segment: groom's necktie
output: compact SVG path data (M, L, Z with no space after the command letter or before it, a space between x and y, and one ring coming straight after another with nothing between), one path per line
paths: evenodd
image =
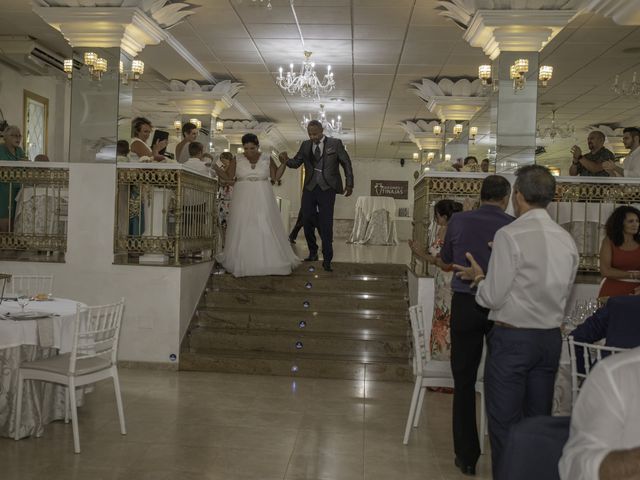
M321 152L320 147L318 142L316 145L315 143L314 154L315 162L316 164L320 161L321 157Z

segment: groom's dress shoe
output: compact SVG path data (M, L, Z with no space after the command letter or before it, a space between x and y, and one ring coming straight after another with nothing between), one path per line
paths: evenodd
M333 270L330 263L328 262L323 262L323 264L322 265L324 270L328 272L332 272Z
M457 457L455 459L455 464L460 470L464 475L473 476L476 474L474 465L464 465L461 460Z
M310 254L309 256L304 259L304 261L308 262L313 261L318 261L318 259L319 259L317 254Z

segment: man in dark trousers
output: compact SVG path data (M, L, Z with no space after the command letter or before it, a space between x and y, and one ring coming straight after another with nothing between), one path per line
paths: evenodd
M489 310L477 305L471 283L454 276L451 284L453 292L451 307L450 329L451 343L451 366L454 379L453 418L453 430L455 458L455 464L464 474L475 475L475 465L481 453L476 423L476 401L475 386L484 344L484 338L491 328L492 324L488 319ZM509 182L503 176L491 175L485 178L481 186L480 197L481 203L478 209L454 214L450 219L440 257L445 264L468 264L465 254L470 251L476 259L486 269L491 253L490 242L492 242L496 231L513 221L513 217L505 213L509 200L511 190Z
M305 236L309 249L309 255L304 261L318 261L318 247L314 231L314 215L318 215L318 224L322 242L323 268L327 271L332 271L331 263L333 256L333 219L336 194L343 194L347 197L352 194L354 183L353 171L350 159L340 139L324 136L322 124L316 120L311 120L307 128L309 139L303 142L294 158L290 159L285 151L280 154L280 160L286 162L290 168L299 168L303 163L305 168L305 181L302 198L303 221ZM347 188L343 188L342 178L339 169L340 164L344 170Z
M296 244L296 240L299 232L304 226L303 217L303 209L301 205L296 222L288 237L291 244ZM318 216L317 212L313 219L314 228L318 228Z

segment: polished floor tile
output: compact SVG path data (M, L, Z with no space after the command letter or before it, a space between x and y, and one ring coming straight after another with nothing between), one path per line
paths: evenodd
M108 381L98 385L79 410L79 420L82 454L74 455L71 426L58 422L46 426L44 437L20 440L0 439L0 461L3 480L70 480L352 480L446 480L466 478L454 467L451 440L451 395L427 392L420 428L413 429L409 446L403 446L402 440L412 387L410 383L275 377L191 372L168 372L120 369L128 434L120 435L112 389ZM482 455L478 465L478 479L491 479L489 455Z

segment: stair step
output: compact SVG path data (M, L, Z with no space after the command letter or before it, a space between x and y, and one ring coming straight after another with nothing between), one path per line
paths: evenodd
M204 353L211 350L236 350L246 352L293 353L338 355L348 352L352 355L374 355L379 357L408 358L410 351L406 336L376 336L362 333L358 335L352 335L303 332L298 331L288 332L272 332L268 330L235 330L201 327L190 330L189 350L193 352Z
M303 275L308 273L309 268L313 267L316 273L322 276L335 277L359 275L364 276L388 277L397 278L406 276L407 272L407 266L403 264L368 264L360 263L332 262L333 272L324 272L321 262L303 262L293 271L292 275Z
M312 289L301 292L292 292L272 293L261 291L237 291L229 290L214 292L209 292L201 303L200 308L262 308L266 310L279 310L301 311L307 309L320 312L354 312L365 311L397 313L406 311L408 307L408 299L404 297L389 297L384 295L370 294L355 294L347 293L340 295L317 292ZM305 307L306 301L309 305Z
M192 327L213 327L222 328L251 330L291 331L300 328L300 322L305 321L304 327L305 331L331 333L342 333L346 335L356 335L363 332L373 335L406 335L409 330L409 322L406 310L397 314L341 313L330 313L314 312L307 310L296 312L266 312L262 309L201 309L192 323Z
M409 381L413 379L410 365L407 359L398 359L380 358L369 356L351 356L345 355L339 356L290 354L286 353L271 353L267 356L261 353L243 352L219 350L214 352L200 353L182 352L180 359L180 369L188 371L207 371L267 375L295 376L321 378L330 378L364 380L401 381Z

